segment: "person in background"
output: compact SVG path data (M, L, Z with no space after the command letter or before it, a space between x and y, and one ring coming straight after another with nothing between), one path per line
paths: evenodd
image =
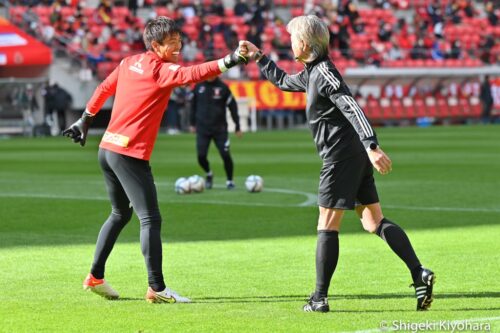
M193 94L190 121L191 125L190 129L192 133L196 133L196 142L198 163L206 173L206 188L211 189L213 185L213 174L207 156L210 143L213 140L224 163L224 167L226 175L226 187L230 190L234 188L233 174L234 166L230 151L230 142L228 132L228 126L226 118L226 110L229 109L232 118L235 124L235 133L237 137L243 136L240 127L237 103L229 88L223 81L216 77L214 77L204 82L197 84L193 90Z

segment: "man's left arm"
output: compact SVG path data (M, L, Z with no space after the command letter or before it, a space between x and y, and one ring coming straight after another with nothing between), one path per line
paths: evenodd
M353 127L357 133L362 143L366 150L370 160L374 167L382 174L386 174L392 170L392 163L390 159L379 146L376 134L365 115L363 111L351 94L347 86L339 74L333 71L323 72L322 80L319 80L319 87L320 93L328 97L343 114Z
M228 96L226 102L226 107L229 108L231 116L235 125L235 131L238 136L242 135L241 134L240 121L238 111L238 107L235 99L230 90L227 87L228 91Z

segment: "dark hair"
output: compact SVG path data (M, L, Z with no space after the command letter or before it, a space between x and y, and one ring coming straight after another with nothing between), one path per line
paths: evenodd
M161 16L148 22L145 28L143 35L143 39L145 46L147 50L152 50L151 42L155 41L161 45L166 38L175 34L181 34L180 28L176 25L175 21L165 16Z

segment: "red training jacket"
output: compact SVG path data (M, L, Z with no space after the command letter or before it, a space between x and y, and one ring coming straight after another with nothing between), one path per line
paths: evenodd
M120 64L96 89L87 106L87 112L96 115L109 96L116 95L109 124L99 147L121 154L144 160L149 160L154 146L162 117L167 107L171 92L175 87L202 81L214 76L221 74L217 61L213 61L194 66L184 67L174 63L165 62L152 51L124 58Z

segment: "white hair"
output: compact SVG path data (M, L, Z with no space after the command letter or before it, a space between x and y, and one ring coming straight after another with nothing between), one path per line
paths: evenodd
M326 56L328 52L329 39L330 35L328 27L321 19L314 15L308 15L304 16L299 16L292 19L287 26L287 31L291 34L295 35L299 40L301 40L311 48L312 58L313 60L317 58Z

